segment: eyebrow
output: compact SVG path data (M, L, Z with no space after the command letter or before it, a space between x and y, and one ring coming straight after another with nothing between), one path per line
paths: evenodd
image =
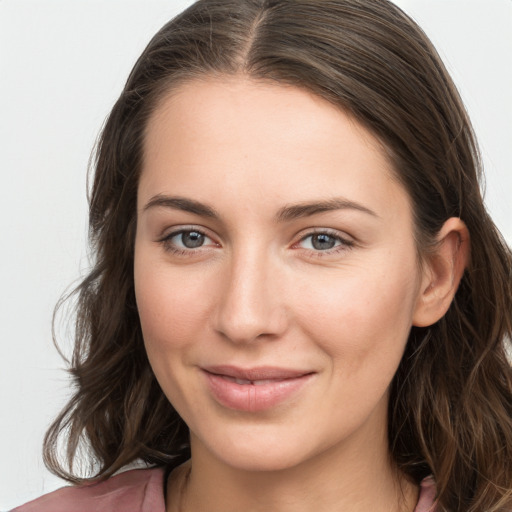
M220 215L211 207L197 201L181 197L176 197L161 195L160 194L151 198L149 202L144 206L143 211L146 211L151 208L156 207L162 207L176 209L192 213L200 216L212 218L220 218Z
M327 200L301 203L285 206L278 211L275 217L276 222L284 222L317 214L330 211L351 209L362 212L375 217L379 217L375 212L360 204L343 198L333 198ZM156 207L170 208L189 212L200 216L217 219L221 218L220 214L212 207L200 202L190 199L182 197L169 196L158 194L150 199L150 201L144 206L143 211Z
M316 202L307 202L283 207L279 211L276 216L277 221L282 222L305 217L320 213L337 210L344 210L349 209L362 212L378 218L379 216L375 212L360 204L343 198L334 198L323 201Z

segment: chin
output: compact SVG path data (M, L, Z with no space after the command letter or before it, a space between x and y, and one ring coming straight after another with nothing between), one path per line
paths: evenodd
M214 436L209 436L204 442L191 434L192 450L195 457L196 452L204 451L208 452L209 456L228 466L241 471L254 472L275 472L294 468L311 459L318 453L323 451L320 447L311 445L311 436L290 435L289 426L283 434L279 429L265 428L260 425L259 428L241 429L241 432L225 431L216 440Z
M251 472L276 472L288 470L297 466L308 457L300 457L297 451L291 456L287 453L277 449L272 451L260 449L243 449L241 450L235 450L227 456L224 453L222 459L225 464L240 471Z

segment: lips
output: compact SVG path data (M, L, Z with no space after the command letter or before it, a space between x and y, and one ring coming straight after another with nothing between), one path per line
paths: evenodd
M284 380L285 379L274 380L270 379L250 380L236 378L227 376L224 376L220 375L223 377L227 380L234 382L241 385L257 385L255 386L270 384L275 382Z
M292 399L313 377L315 372L271 367L263 367L246 369L230 366L213 366L202 369L210 392L213 398L222 406L239 411L254 412L262 411L276 407Z

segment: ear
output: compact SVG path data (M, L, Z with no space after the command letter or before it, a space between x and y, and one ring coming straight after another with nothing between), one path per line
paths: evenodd
M433 251L426 256L423 265L422 281L413 317L413 325L420 327L430 326L442 318L449 308L457 290L465 269L469 263L470 251L470 239L467 227L461 219L452 217L446 221L437 236L437 243Z

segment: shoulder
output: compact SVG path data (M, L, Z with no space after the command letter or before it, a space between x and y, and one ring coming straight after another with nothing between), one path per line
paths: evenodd
M164 489L164 475L165 471L162 467L153 469L140 469L127 471L114 476L103 482L61 488L15 509L11 512L88 512L92 510L99 512L112 512L122 510L126 512L165 512Z
M418 503L414 511L415 512L435 512L436 508L434 507L435 503L436 493L436 488L434 480L432 477L426 477L421 483Z

